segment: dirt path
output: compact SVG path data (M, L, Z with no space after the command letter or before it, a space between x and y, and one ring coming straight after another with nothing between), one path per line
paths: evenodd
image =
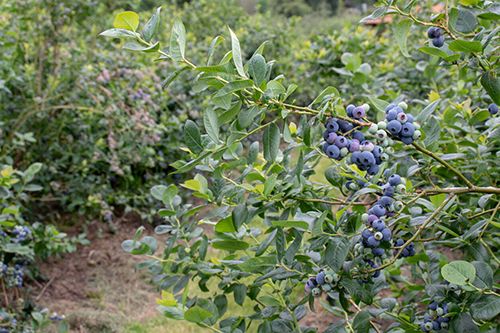
M141 260L128 254L121 250L121 242L132 237L139 223L128 220L123 220L116 227L116 233L109 232L109 228L101 222L93 222L88 227L88 238L92 243L87 246L79 246L76 252L66 255L60 259L53 259L41 265L41 273L50 281L34 289L34 295L39 295L45 287L40 301L41 305L66 316L73 332L122 332L124 324L137 321L142 321L158 316L155 303L158 293L147 280L146 274L134 270L135 264Z

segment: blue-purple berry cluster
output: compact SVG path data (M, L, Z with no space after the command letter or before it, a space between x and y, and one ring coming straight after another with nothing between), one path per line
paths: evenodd
M432 27L427 30L427 36L431 39L432 43L434 46L439 48L443 46L444 44L445 39L443 31L440 28L436 27Z
M12 231L12 233L15 237L11 240L15 243L20 243L24 241L29 238L31 234L31 230L27 227L25 226L21 226L18 225L17 227L16 225Z
M414 256L415 254L415 249L414 244L412 241L408 246L403 249L400 256L403 257L407 257ZM394 241L394 246L396 247L400 247L404 245L405 243L406 242L402 239L400 238ZM394 255L398 255L396 254L400 251L396 249L395 251L394 249Z
M447 303L440 304L435 301L429 304L427 313L424 315L423 322L420 323L420 326L423 332L429 332L442 330L446 330L448 327L448 323L450 318L445 316L448 312L448 307Z
M407 107L406 103L402 103L396 104L392 103L387 106L386 111L386 116L385 120L386 124L386 129L393 137L398 139L407 145L411 144L421 136L418 124L414 123L414 119L412 115L404 112Z
M305 288L306 293L311 293L314 297L318 297L324 292L329 292L335 288L340 280L340 275L330 270L325 271L321 271L315 276L310 278L306 281Z

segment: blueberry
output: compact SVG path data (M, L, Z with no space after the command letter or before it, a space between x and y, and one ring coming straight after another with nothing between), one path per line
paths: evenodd
M352 104L348 105L346 108L346 112L349 117L352 117L353 111L355 108L356 107Z
M331 118L327 120L326 126L327 130L331 132L337 132L339 129L339 123L336 119L332 118Z
M378 278L379 277L381 273L379 269L378 271L376 271L373 275L372 274L373 278Z
M414 122L414 117L410 114L406 114L407 116L407 122L412 123Z
M435 321L434 322L433 320L432 325L433 330L440 330L441 327L439 322Z
M400 247L405 243L403 239L397 239L395 242L395 246Z
M330 158L334 158L335 159L339 157L340 155L340 149L335 145L329 145L325 152Z
M319 272L316 276L316 280L319 285L323 285L325 282L325 273L326 272L323 271Z
M337 134L334 132L330 132L326 131L324 137L325 141L329 144L334 144L336 137L337 139Z
M393 186L389 185L384 187L384 191L383 192L384 196L388 196L391 197L393 196L395 192L395 188Z
M382 140L384 140L387 136L387 134L385 130L383 129L379 129L376 133L376 135L377 139Z
M431 27L427 30L427 34L428 38L432 39L440 36L442 33L441 29L437 27Z
M437 37L433 39L432 38L432 43L434 46L439 48L443 46L444 44L445 39L444 35L440 35L442 36Z
M378 204L380 204L382 206L388 208L393 202L395 200L388 196L383 196L379 199Z
M397 120L392 120L388 123L387 128L387 129L391 134L396 135L400 133L402 126L402 124Z
M379 169L380 169L378 165L372 165L368 168L367 173L370 175L374 175L378 173ZM379 162L378 164L380 164Z
M363 151L361 154L361 164L368 166L375 164L375 158L371 152L367 151Z
M376 215L372 214L371 214L369 215L368 216L368 223L371 225L374 221L378 220L378 217Z
M419 139L420 138L422 133L420 132L422 131L416 130L414 133L412 138L415 140Z
M361 163L362 153L358 151L354 152L353 152L351 156L351 163L359 165Z
M386 209L382 206L378 204L376 204L369 210L369 214L373 214L379 217L381 217L385 215L386 213Z
M392 236L392 233L390 229L386 228L385 227L382 231L383 237L383 241L390 241Z
M383 234L381 232L377 231L377 233L376 231L374 235L373 235L376 240L381 241L383 238Z
M364 229L362 232L362 237L365 239L367 239L373 235L371 231L367 229Z
M406 123L402 125L401 132L400 131L401 136L410 137L412 137L415 131L415 126L411 123Z
M391 186L396 186L400 184L401 182L401 178L398 174L394 174L389 177L388 181Z
M352 139L349 143L349 150L350 152L354 152L359 151L360 147L360 144L358 140L356 139Z
M429 331L433 329L433 325L432 322L428 322L424 324L426 331Z
M427 326L423 323L420 323L420 327L423 332L429 332L430 330L425 327Z
M319 297L321 294L321 289L317 288L313 288L312 291L312 295L315 297Z
M389 122L396 119L397 115L397 111L395 109L391 109L391 110L387 112L386 116L386 120Z
M374 248L379 246L380 245L380 241L376 240L374 236L370 236L367 240L367 242L366 242L369 247Z
M372 222L372 227L378 231L380 231L384 230L386 226L384 222L380 220L379 220ZM379 240L383 238L381 236Z
M407 122L407 117L406 113L402 112L398 114L396 118L399 122L403 124Z
M412 144L414 140L413 137L404 137L404 136L400 138L403 143L407 145L408 145Z
M383 248L373 248L372 250L372 254L375 256L382 256L384 253L385 252Z
M433 310L435 311L438 307L438 303L434 301L435 302L433 302L428 305L428 309Z
M363 151L367 151L371 152L374 149L375 145L371 142L367 140L361 142L360 150Z
M342 158L346 156L347 156L348 152L349 154L349 149L346 147L344 147L340 149L340 158Z
M365 139L364 134L362 132L358 131L354 131L352 134L352 138L358 140L360 142L364 141Z
M354 126L351 123L344 120L338 120L337 122L339 126L340 131L344 133L349 131L353 129Z
M380 157L382 153L382 148L381 150L380 146L374 146L372 150L373 151L371 151L375 158L376 158Z
M335 145L339 148L347 147L348 143L348 139L343 136L337 136L335 140Z
M360 119L366 116L366 112L364 107L360 106L357 107L353 109L352 114L353 118Z
M491 115L497 114L499 110L499 107L494 103L493 103L489 105L488 110Z
M442 305L443 313L446 314L448 313L448 307L447 303L443 303Z
M385 110L386 112L386 113L397 106L396 104L392 103L388 105Z

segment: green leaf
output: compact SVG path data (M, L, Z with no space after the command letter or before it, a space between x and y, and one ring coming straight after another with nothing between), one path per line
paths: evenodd
M159 42L157 42L149 46L144 45L139 43L136 41L129 41L124 44L123 48L129 50L133 51L148 52L154 52L158 50L159 48Z
M284 220L278 220L276 221L272 221L271 224L272 226L277 227L285 227L298 228L306 230L308 229L309 225L308 223L304 221Z
M204 147L203 147L201 139L201 135L197 125L193 121L188 119L185 124L184 129L184 139L188 148L195 153L198 153L202 151Z
M462 33L469 33L475 30L478 24L477 18L475 16L472 12L466 9L462 9L452 8L449 13L449 22L451 27L455 30Z
M234 298L235 302L241 306L243 305L244 301L246 296L247 288L244 284L239 284L235 286L233 292L234 294Z
M488 94L492 99L495 103L500 105L500 79L499 79L491 72L485 72L481 77L480 81L482 86L486 90Z
M157 185L152 188L150 192L152 196L156 199L161 201L165 204L166 204L172 201L173 197L178 193L178 188L174 185L167 186L161 185Z
M441 268L441 273L444 279L451 283L458 285L467 285L468 282L472 283L475 279L476 273L475 267L470 263L465 261L454 261L446 265Z
M220 233L231 232L236 232L236 229L233 223L232 217L230 216L227 217L221 220L217 223L215 227L215 231Z
M201 323L205 320L211 317L212 317L212 313L198 306L194 306L190 308L184 313L184 319L191 322L196 323Z
M205 110L203 117L204 126L207 133L210 138L214 143L218 143L219 141L219 128L218 119L217 115L213 109L210 108Z
M28 183L32 181L33 180L35 175L40 171L43 165L42 163L33 163L24 171L23 175L23 179L24 183Z
M332 86L330 86L326 88L312 101L313 102L309 105L312 106L317 103L321 102L326 98L333 95L334 96L340 96L340 94L336 88Z
M439 125L439 121L434 117L432 117L428 119L424 125L424 129L426 137L425 138L424 142L426 146L428 146L437 141L440 137L440 131L441 129Z
M216 36L212 41L210 44L208 51L207 63L205 64L209 67L212 61L213 55L215 51L215 49L220 43L224 41L224 38L221 36Z
M425 123L426 121L429 117L435 110L440 101L440 99L437 100L428 105L417 115L416 120L421 123Z
M352 323L355 332L358 333L369 333L371 325L370 322L370 315L368 311L364 310L360 312L354 317L353 324Z
M344 238L336 237L331 239L327 245L325 256L325 263L335 271L339 271L342 267L347 257L349 250L349 241Z
M243 241L237 240L217 240L219 241L214 241L212 242L212 246L217 249L225 250L229 251L246 250L249 246L249 244Z
M472 262L476 270L476 278L473 283L475 286L481 289L486 288L491 288L493 285L494 280L493 275L493 271L492 269L487 263L479 261Z
M482 50L482 44L478 41L477 41L455 40L449 43L449 49L456 52L481 52Z
M158 30L158 28L160 24L160 17L161 7L158 7L155 12L152 16L144 26L142 32L143 39L147 41L147 42L151 41L156 34Z
M485 295L471 305L470 308L471 314L474 319L480 321L486 321L491 320L500 314L500 297L493 295Z
M112 28L114 29L109 29L102 32L98 35L105 37L114 38L135 38L137 37L136 33L133 32L128 30L122 29Z
M221 90L219 90L215 96L218 97L225 96L225 95L233 93L233 92L242 90L253 86L253 81L246 79L242 80L238 80L227 83Z
M408 19L406 19L401 21L394 25L394 32L396 40L400 49L402 53L405 57L410 57L410 56L407 49L407 37L409 32L412 25L412 21Z
M114 20L113 23L114 28L121 29L129 30L135 32L139 25L139 15L136 13L132 11L126 11L116 15Z
M384 100L372 97L369 97L370 102L375 108L377 110L380 112L383 112L385 115L385 109L390 103Z
M479 333L479 329L473 320L469 313L460 313L457 317L452 319L450 326L452 330L451 331L455 333Z
M275 124L273 123L265 129L263 136L263 142L264 158L269 162L274 162L278 154L280 141L280 128Z
M266 79L267 69L267 65L264 57L260 54L257 53L252 56L248 63L248 71L250 76L254 81L257 86L261 86L259 85Z
M427 54L440 57L441 58L447 58L449 55L444 51L439 48L427 46L426 46L419 48L419 52L420 51Z
M234 33L230 28L228 28L230 33L231 38L232 50L232 58L238 73L241 77L247 78L246 74L244 70L243 65L241 50L239 41L237 37Z
M170 42L170 56L176 61L181 61L185 58L186 37L186 33L184 25L180 19L176 19L174 22L171 33Z

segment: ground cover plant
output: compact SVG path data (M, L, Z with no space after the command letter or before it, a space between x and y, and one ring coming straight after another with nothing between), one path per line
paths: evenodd
M112 28L100 33L104 37L123 39L124 49L155 54L158 61L176 62L178 69L172 76L190 71L193 92L211 96L200 120L186 120L183 127L184 158L172 164L178 174L189 172L195 176L179 185L156 185L150 193L165 206L158 212L166 221L155 230L158 235L169 235L162 247L154 237L142 235L142 228L121 246L125 251L148 258L140 266L149 271L162 291L158 309L169 318L188 320L214 332L316 332L317 327L301 325L301 319L318 305L339 318L327 328L326 332L419 332L442 331L463 332L495 332L500 306L495 280L499 262L496 256L499 200L498 173L499 122L496 116L500 95L497 62L497 4L470 0L446 5L439 14L432 15L411 1L382 3L366 21L389 15L394 18L394 51L406 58L414 52L424 53L426 61L435 62L457 81L447 81L455 87L430 94L427 101L394 96L339 92L334 86L326 87L307 105L296 105L293 94L308 82L289 83L285 74L276 73L266 55L264 43L248 55L231 28L225 36L231 41L231 49L218 58L213 55L222 37L212 39L205 61L192 62L187 46L189 36L180 18L166 17L173 22L169 45L161 45L154 37L162 28L160 10L146 20L130 10L116 15ZM252 303L252 313L235 314L228 310L228 296L238 304ZM332 164L324 171L325 183L314 179L318 164L329 158ZM424 37L433 46L411 45L413 33ZM193 287L203 290L204 296L191 297ZM182 200L186 189L198 200ZM343 57L346 66L355 58Z

